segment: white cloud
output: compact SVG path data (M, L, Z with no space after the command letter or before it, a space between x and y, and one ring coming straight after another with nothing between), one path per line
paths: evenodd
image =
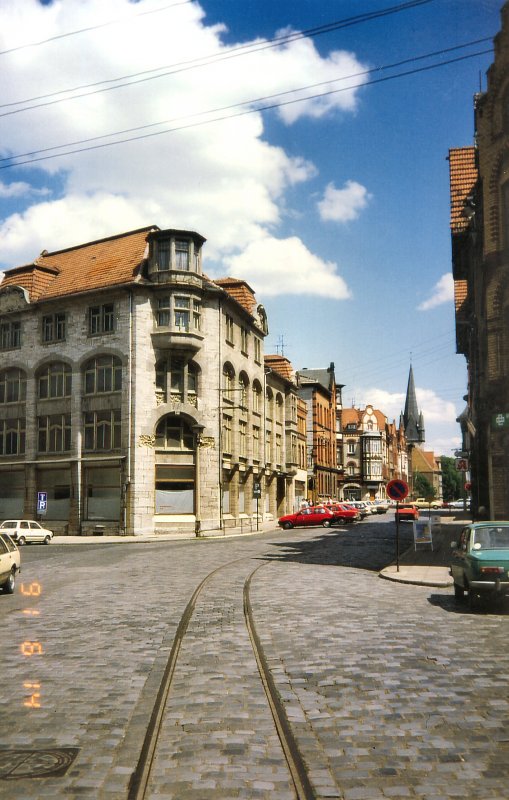
M298 237L293 237L283 240L267 236L251 243L240 253L225 259L229 275L246 279L256 290L258 295L269 297L286 294L310 294L341 300L350 298L350 292L345 282L336 272L336 264L324 261L309 251Z
M0 181L0 199L19 198L30 195L37 196L45 196L50 193L49 189L37 189L26 182L19 181L8 184Z
M416 393L418 408L423 414L426 439L422 446L426 450L432 451L437 455L451 455L452 451L460 446L461 438L459 425L456 421L458 413L453 402L442 399L434 390L416 387ZM356 407L363 407L369 403L384 413L391 423L394 420L399 425L400 414L404 409L406 392L393 392L373 387L371 388L357 388L353 392Z
M360 213L368 204L372 196L365 187L354 181L350 180L346 182L344 187L340 189L335 188L334 184L330 183L326 187L323 199L317 203L321 219L325 221L334 221L343 223L357 219Z
M440 279L433 288L431 297L418 306L418 310L426 311L454 300L454 282L452 273L445 273Z
M270 240L276 248L278 228L293 211L287 208L289 189L316 176L316 167L299 155L291 155L266 139L263 116L259 112L205 125L200 123L232 112L204 113L301 86L335 79L364 69L352 53L335 52L323 57L309 39L192 69L184 67L195 59L228 53L221 40L223 26L207 26L205 13L197 3L177 4L156 14L139 14L160 7L156 0L141 0L135 4L126 0L71 0L43 5L37 0L16 0L1 10L0 50L123 18L127 20L116 28L106 27L37 47L22 49L3 57L3 104L11 104L23 99L182 62L171 75L132 86L3 117L0 155L6 156L98 136L166 120L166 124L138 132L151 138L38 162L34 166L59 180L59 199L36 199L24 210L1 219L2 265L11 266L31 260L43 249L55 249L150 224L195 229L208 238L206 258L216 260L245 254L244 263L248 262L251 245ZM292 245L293 259L282 259L289 273L280 268L282 285L310 293L326 282L335 298L348 296L348 291L333 266L312 255L297 238ZM280 108L279 116L288 125L304 115L313 118L332 113L352 113L356 107L357 89ZM11 185L10 192L29 192L27 180ZM309 283L294 281L295 263ZM152 136L169 127L182 130ZM280 252L289 250L288 240L282 242ZM77 144L72 149L88 148L88 144ZM309 278L316 272L321 284Z

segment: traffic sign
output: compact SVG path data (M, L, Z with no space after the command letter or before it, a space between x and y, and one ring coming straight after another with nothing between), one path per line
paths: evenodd
M466 481L468 482L465 482L464 487L465 491L470 491L472 487L472 485L470 481Z
M469 468L468 459L462 459L457 459L456 462L456 468L458 471L467 472Z
M407 497L409 490L408 484L404 481L400 479L394 479L389 482L386 487L386 492L389 497L393 500L399 501Z
M37 513L46 513L47 509L47 492L38 492L37 503Z
M253 485L253 499L257 499L261 498L261 484L258 482L254 482Z

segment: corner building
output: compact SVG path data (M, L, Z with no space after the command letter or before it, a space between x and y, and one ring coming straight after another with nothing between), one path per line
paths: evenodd
M452 261L455 292L456 350L466 357L468 376L467 407L458 419L462 426L463 446L458 456L468 459L473 518L507 519L509 515L509 177L509 1L501 7L502 28L494 39L494 60L487 73L487 90L474 97L475 127L475 145L468 147L454 148L449 151Z
M152 226L55 252L44 251L33 263L9 270L0 284L0 517L37 517L38 492L48 495L44 521L58 533L121 533L138 535L169 532L220 534L228 526L282 514L294 499L293 466L287 468L286 409L294 407L292 384L268 388L263 346L268 329L265 311L246 282L234 279L210 280L202 272L203 237L196 232Z

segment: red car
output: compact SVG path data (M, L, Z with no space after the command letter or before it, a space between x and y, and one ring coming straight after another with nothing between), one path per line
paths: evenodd
M308 526L321 525L324 527L329 527L337 520L333 512L323 506L311 506L306 507L295 513L286 515L278 519L278 525L285 529L290 529L299 526Z
M333 513L335 517L335 521L341 523L354 522L361 519L361 515L358 509L348 504L338 503L327 506Z
M396 512L395 516L401 521L402 520L416 521L419 517L419 509L415 505L411 504L399 504L396 508Z

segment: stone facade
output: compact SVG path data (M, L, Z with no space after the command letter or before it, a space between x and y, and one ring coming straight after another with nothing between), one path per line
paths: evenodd
M31 264L7 271L0 287L0 517L37 517L39 492L47 493L45 523L56 531L82 534L109 532L140 535L165 532L219 535L228 527L244 525L251 530L259 519L273 518L294 508L297 467L297 391L292 381L266 368L263 343L268 331L266 314L246 281L231 279L212 281L202 273L202 237L195 232L151 227L52 253L45 252Z

